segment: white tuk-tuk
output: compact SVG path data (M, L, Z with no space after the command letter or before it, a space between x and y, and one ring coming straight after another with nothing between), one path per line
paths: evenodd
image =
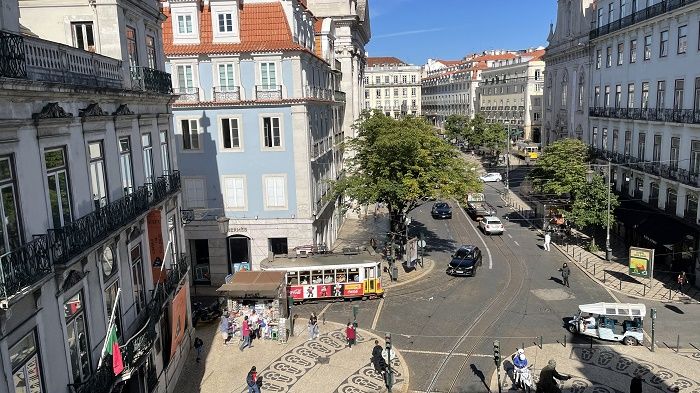
M592 304L580 305L578 314L573 317L567 324L566 328L571 332L594 337L605 340L618 341L622 342L627 345L637 345L643 342L644 337L643 324L643 319L646 314L646 308L644 304L617 303L605 303L601 302Z

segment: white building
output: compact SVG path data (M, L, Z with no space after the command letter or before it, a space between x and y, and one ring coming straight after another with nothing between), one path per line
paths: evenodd
M513 59L500 60L496 62L493 67L483 70L481 75L482 81L479 87L479 112L483 114L487 122L501 123L514 136L537 143L541 141L541 130L543 106L542 102L544 83L544 62L540 59L545 50L526 50Z
M165 72L160 46L159 3L155 1L76 1L68 8L51 1L3 0L0 6L0 131L0 256L0 364L4 377L0 379L0 392L110 393L114 390L172 392L189 349L189 264L180 251L180 177L171 147L170 75ZM116 325L125 369L114 376L111 356L102 352L111 319Z
M365 109L377 109L394 118L405 115L421 116L421 67L408 64L394 57L368 57L365 72L364 92L365 104Z

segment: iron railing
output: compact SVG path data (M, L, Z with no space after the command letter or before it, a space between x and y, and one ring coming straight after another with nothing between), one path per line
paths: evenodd
M255 89L256 93L256 100L260 100L273 101L282 99L282 85L256 85Z
M132 66L130 69L131 73L132 87L133 89L164 94L172 94L172 83L170 74L163 71L141 66Z
M700 187L699 174L684 168L679 168L677 163L670 165L661 163L657 161L647 161L630 155L617 152L613 152L592 146L591 151L592 157L611 161L614 164L618 164L633 169L665 178L666 179L679 182L694 187Z
M621 119L665 122L669 122L685 124L700 124L700 110L687 109L643 108L625 108L603 107L591 107L589 110L589 115L595 117Z
M47 235L42 235L25 244L21 247L14 250L0 257L0 300L6 302L9 298L22 290L40 281L52 272L52 265L48 249Z
M189 88L181 88L173 89L173 94L179 95L177 99L176 98L176 103L196 103L200 101L199 92L199 88L195 87L191 87Z
M27 78L26 62L24 50L24 40L22 36L2 31L0 31L0 77L19 78L23 79Z
M213 87L213 97L215 102L236 102L241 100L240 91L240 86L227 86L223 87Z
M342 91L335 90L333 93L333 97L334 101L339 102L346 102L346 93Z
M641 22L685 6L696 2L700 0L664 0L658 3L657 3L617 20L591 30L589 34L589 39L595 39L630 26L637 23Z

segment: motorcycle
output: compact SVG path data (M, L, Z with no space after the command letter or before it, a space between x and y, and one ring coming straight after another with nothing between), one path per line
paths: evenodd
M218 300L208 306L204 306L201 302L197 302L193 303L192 308L193 308L192 315L193 326L196 326L198 322L208 323L217 320L222 316L223 312L221 309L219 301Z
M532 376L530 370L533 366L529 366L521 368L515 367L513 370L514 374L514 386L518 389L522 389L527 393L534 392L534 385L532 380Z

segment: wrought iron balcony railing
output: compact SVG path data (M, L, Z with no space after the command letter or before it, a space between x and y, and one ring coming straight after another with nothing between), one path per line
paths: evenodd
M153 69L141 66L132 66L130 69L131 73L132 87L133 89L164 94L172 94L172 86L171 75L163 71Z
M322 100L331 100L333 96L332 90L324 88L306 85L304 88L304 96L307 98L312 98Z
M22 36L2 31L0 31L0 77L17 78L27 78L26 61L24 49L24 40Z
M240 86L225 86L221 87L213 87L213 97L215 102L236 102L241 100L240 91Z
M0 302L6 302L24 289L37 283L52 272L53 266L66 264L73 258L86 251L121 228L148 211L149 208L162 202L169 196L180 190L181 184L179 171L174 171L170 174L159 178L150 187L142 186L129 195L107 204L103 207L60 228L49 230L47 234L38 236L33 240L16 249L0 257Z
M684 168L679 168L677 163L669 165L661 163L657 161L648 161L632 156L617 152L613 152L592 146L591 151L592 157L611 161L612 163L621 165L647 173L662 177L666 179L679 182L694 187L700 187L699 174Z
M665 122L669 122L685 124L700 124L700 110L686 109L668 109L662 108L658 109L652 108L623 108L601 107L591 107L589 110L589 115L595 117L621 119Z
M199 92L199 88L195 87L188 88L179 88L173 89L173 93L179 96L176 101L176 103L196 103L200 101Z
M339 102L346 102L346 93L342 91L335 90L333 93L333 97L334 101Z
M698 2L699 0L664 0L658 3L657 3L617 20L591 30L589 34L589 39L595 39L605 35L622 29L632 25L652 18L677 9L690 4Z
M272 101L281 100L282 98L282 85L256 85L255 89L256 93L256 100Z

